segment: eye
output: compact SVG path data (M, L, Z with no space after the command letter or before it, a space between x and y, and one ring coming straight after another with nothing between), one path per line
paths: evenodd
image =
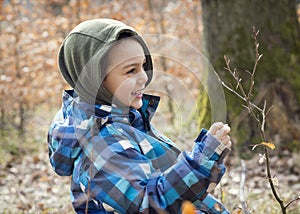
M135 71L135 69L132 69L128 71L127 70L126 74L133 74Z

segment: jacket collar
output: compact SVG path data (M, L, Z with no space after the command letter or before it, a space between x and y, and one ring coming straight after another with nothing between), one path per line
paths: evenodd
M150 129L150 122L153 116L157 109L160 99L160 97L152 95L147 94L143 94L143 104L139 111L141 114L144 121L145 129L147 131L151 130Z
M93 105L83 102L79 102L78 96L74 90L64 90L63 95L63 105L62 107L64 111L63 112L68 115L72 115L77 108L81 110L86 114L85 117L88 118L94 115L101 118L109 116L125 116L129 118L128 116L130 109L121 109L113 106L105 105ZM153 116L157 109L158 105L160 101L160 97L152 95L147 94L143 94L143 103L142 108L138 109L144 121L146 130L150 130L150 122ZM70 108L71 105L74 108Z

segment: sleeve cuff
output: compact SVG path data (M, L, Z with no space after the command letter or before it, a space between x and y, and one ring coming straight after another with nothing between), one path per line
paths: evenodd
M201 201L197 201L200 202L196 204L196 206L199 210L204 211L211 214L229 214L229 212L222 203L215 198L210 194L209 194Z
M204 141L204 137L206 137L207 132L209 131L205 129L201 129L201 130L198 136L195 140L195 142L200 142Z
M230 150L224 144L219 141L214 137L210 134L208 132L206 129L201 129L201 131L197 138L196 137L195 141L198 145L199 150L204 153L206 157L207 157L211 160L213 160L217 161L220 157L221 156L223 156L224 151ZM226 154L228 153L227 151Z

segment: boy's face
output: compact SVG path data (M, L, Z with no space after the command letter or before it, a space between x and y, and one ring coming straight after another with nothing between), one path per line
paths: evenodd
M148 77L143 67L146 61L143 49L141 45L135 40L131 39L123 39L111 48L110 52L109 50L107 61L108 59L107 76L103 83L104 87L112 94L114 98L118 99L123 105L137 109L141 108L142 104L142 93L146 83L148 79Z

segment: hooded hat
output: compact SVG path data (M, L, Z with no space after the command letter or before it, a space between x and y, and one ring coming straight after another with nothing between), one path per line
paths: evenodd
M82 22L73 29L65 39L60 48L58 55L58 62L60 71L67 82L75 91L81 100L93 104L112 104L113 97L104 87L102 83L106 75L106 62L103 60L113 44L122 38L126 37L130 37L138 41L143 48L146 60L144 68L148 76L148 81L146 82L146 86L151 82L153 71L152 61L149 50L145 42L139 34L132 28L119 21L108 19L95 19Z

